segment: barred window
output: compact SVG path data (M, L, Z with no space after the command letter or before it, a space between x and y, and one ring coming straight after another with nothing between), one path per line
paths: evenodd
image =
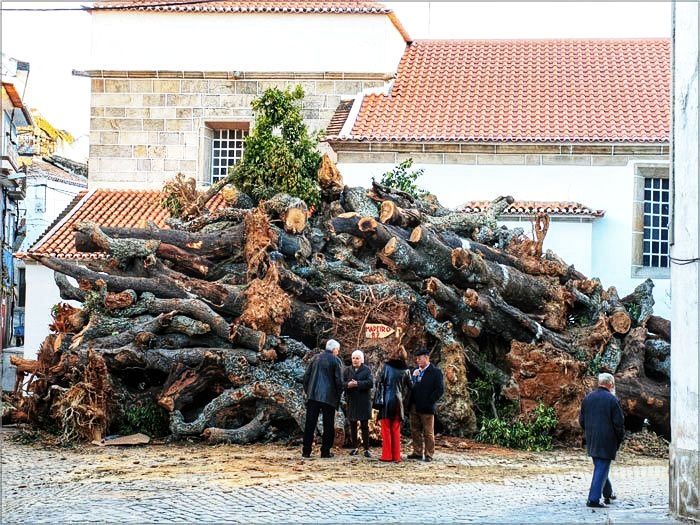
M644 187L643 218L644 222L643 239L643 267L665 268L669 267L669 225L670 201L669 178L644 178Z
M247 129L215 129L212 143L211 182L214 183L228 175L228 168L240 161L242 157L245 137L247 137L249 133Z

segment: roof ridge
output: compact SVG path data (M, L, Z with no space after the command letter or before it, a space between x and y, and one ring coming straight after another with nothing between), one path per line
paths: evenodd
M414 39L411 44L428 43L434 43L483 42L618 42L641 41L655 41L667 43L671 41L671 37L626 37L622 38L598 37L580 37L578 38L485 38L463 39Z

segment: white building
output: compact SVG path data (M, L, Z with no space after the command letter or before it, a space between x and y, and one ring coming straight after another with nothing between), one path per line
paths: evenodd
M698 68L700 57L698 39L700 25L699 6L695 3L673 2L674 44L673 95L673 150L672 173L674 183L673 244L672 250L673 262L671 274L674 290L672 325L671 396L671 427L672 437L669 456L670 483L669 487L670 509L676 516L700 522L700 254L700 164L699 145L700 127Z
M452 207L474 200L491 200L500 195L511 195L518 201L533 201L555 209L571 201L602 212L605 216L577 223L553 221L543 247L552 249L590 277L599 277L604 287L615 285L622 297L648 277L654 279L655 314L669 318L670 308L668 220L670 215L668 160L670 109L670 41L666 39L584 40L516 40L416 41L407 46L394 80L383 93L364 91L351 103L339 107L327 140L337 154L338 165L348 185L365 185L408 157L425 172L417 185L437 195L444 205Z

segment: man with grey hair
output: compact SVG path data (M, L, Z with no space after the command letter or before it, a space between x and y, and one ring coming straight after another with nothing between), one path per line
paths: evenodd
M624 437L624 416L619 402L615 396L615 388L614 377L608 373L601 373L598 377L598 388L586 396L582 403L578 421L584 430L588 455L592 458L594 465L594 470L586 506L603 509L605 505L600 503L601 494L606 504L617 497L613 495L612 486L608 478L611 462L616 457L616 453Z
M315 356L307 368L303 380L303 387L306 400L306 417L302 453L302 457L310 457L315 432L319 415L322 414L323 430L321 449L321 457L326 458L334 457L331 451L334 439L334 426L335 412L339 405L343 388L342 375L342 364L338 356L341 344L332 338L326 342L325 351Z

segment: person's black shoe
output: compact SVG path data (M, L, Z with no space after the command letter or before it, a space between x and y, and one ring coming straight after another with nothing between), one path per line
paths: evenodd
M302 457L305 458L310 458L310 453L302 453Z
M416 454L409 454L407 457L407 459L412 460L421 460L424 458L420 455Z
M432 462L433 460L434 459L430 456L425 456L424 461L427 462Z
M372 456L369 450L365 450L364 453L364 457L369 458L373 457Z
M358 454L358 449L354 448L356 449L350 450L352 451L348 454L351 456L357 456Z
M612 500L616 500L617 498L617 496L613 494L614 495L606 496L604 498L604 503L606 504L610 504Z
M607 507L599 502L597 502L587 501L586 504L587 507L596 508L605 508Z
M333 458L335 455L333 453L329 452L327 453L323 453L321 454L321 458Z

